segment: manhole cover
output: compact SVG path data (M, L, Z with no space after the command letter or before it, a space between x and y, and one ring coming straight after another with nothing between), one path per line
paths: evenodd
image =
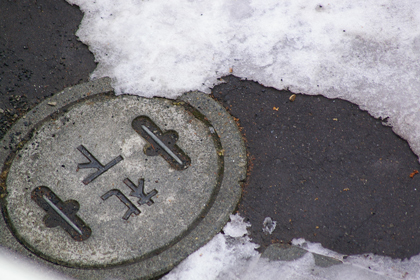
M125 278L153 277L167 270L204 244L220 230L236 206L240 195L240 181L244 179L246 158L241 137L231 117L213 100L201 93L186 93L177 101L158 98L150 99L127 95L117 97L110 93L108 80L104 79L69 89L38 106L10 130L2 142L2 158L5 163L2 174L2 211L8 228L19 242L50 265L68 274L84 278L114 277L123 273ZM15 249L20 246L10 238L2 238L2 244ZM9 235L4 224L0 233Z

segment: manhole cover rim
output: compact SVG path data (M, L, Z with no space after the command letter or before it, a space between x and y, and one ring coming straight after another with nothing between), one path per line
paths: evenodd
M34 244L34 238L39 240L32 232L20 231L19 228L22 228L22 224L30 224L30 228L37 227L33 220L32 222L27 221L26 215L24 213L36 211L39 211L44 218L46 213L39 208L40 205L34 209L33 201L34 199L30 200L23 203L24 210L19 212L21 214L16 214L14 209L19 208L20 202L13 194L18 194L18 197L24 200L28 193L19 186L24 186L27 184L32 184L33 186L29 188L34 192L41 191L41 189L48 189L48 193L51 192L54 197L58 197L53 191L45 186L50 185L56 185L55 183L50 184L43 182L33 183L26 182L24 174L26 172L19 171L17 176L16 171L21 169L22 162L31 161L30 157L25 152L19 151L13 159L13 163L7 171L8 172L6 181L8 194L5 198L5 201L3 209L3 214L5 219L12 231L14 236L31 251L35 254L51 262L74 268L93 268L114 267L143 260L148 258L152 255L162 252L180 240L190 232L203 218L212 206L219 191L221 183L223 179L223 155L217 153L222 150L221 143L216 131L212 132L212 128L210 124L203 119L205 118L199 116L200 114L190 105L184 102L175 102L177 106L181 106L175 111L182 111L184 116L189 116L206 128L208 134L210 131L211 138L207 139L209 142L213 142L214 146L214 156L216 156L218 164L215 170L213 170L215 175L211 180L206 182L214 181L211 193L211 194L206 201L202 201L204 204L204 208L199 212L195 214L196 218L188 224L187 229L182 229L179 235L174 234L175 239L165 240L164 238L160 240L161 246L154 248L150 251L145 251L140 249L134 250L131 245L131 251L136 251L138 256L126 256L122 252L118 252L118 249L114 249L113 253L119 256L124 255L119 261L114 261L108 264L107 260L102 260L104 256L98 260L94 257L93 259L89 259L89 256L93 253L88 250L93 246L98 243L102 244L101 240L100 240L107 231L96 235L97 242L89 244L86 248L82 247L78 248L79 251L83 251L83 254L78 255L80 258L75 259L70 256L75 249L70 249L75 244L66 246L68 242L72 243L69 237L58 227L56 227L56 231L58 230L64 236L65 240L62 242L57 241L64 237L62 235L56 236L57 232L52 232L51 229L46 232L52 236L44 236L44 240L48 237L48 243L51 244L57 243L57 247L52 248L51 245L44 249L42 245L38 246L40 244ZM45 135L42 131L44 127L54 127L59 126L52 132L47 132L48 135L52 133L54 134L53 139L56 140L58 136L55 134L61 132L62 120L69 118L68 122L72 124L71 115L75 115L78 117L81 110L91 110L93 106L106 107L105 113L109 113L109 106L113 107L114 106L118 108L117 104L124 107L125 111L120 111L120 115L116 115L118 111L118 109L111 114L117 118L125 119L121 115L122 115L127 116L130 121L141 112L146 113L148 108L155 108L156 112L148 112L154 116L157 112L161 113L164 108L173 108L168 106L173 106L174 101L160 98L153 99L149 99L132 95L120 95L118 96L100 93L101 94L91 95L83 100L79 100L68 105L64 108L59 109L60 113L53 113L54 117L49 116L36 125L37 128L32 138L22 145L22 149L31 150L31 144L43 142L43 140L39 139L39 135ZM55 145L59 148L58 155L64 147L70 147L65 150L76 150L74 145L67 145L62 143ZM37 164L31 165L24 168L25 170L29 168L29 170L43 174L46 171L38 171ZM69 181L62 177L57 179L58 180L56 187L54 187L55 191L63 191L63 187L66 188L64 184L60 189L58 182ZM135 236L130 236L128 241L143 235L138 231L128 231L133 233L136 232ZM193 140L188 140L184 130L182 139L184 143L176 142L185 145L185 141L189 142ZM81 127L77 129L71 129L71 131L80 131L84 129L87 124L82 122ZM47 139L43 139L48 143L44 145L48 148L47 154L53 149ZM197 169L197 163L193 171L198 172L203 171L203 168L208 168L204 165ZM94 221L99 221L101 217L96 217L87 224L90 226L95 226L91 223ZM57 167L55 163L61 156L54 156L53 160L54 162L54 169ZM78 133L72 133L77 138L76 142L81 141L84 143L84 140L77 137ZM129 156L125 155L120 159L124 161L129 161ZM34 149L42 155L44 151L38 147ZM60 250L58 246L66 247L71 250ZM98 135L104 135L104 131L99 128ZM80 182L74 182L76 188L82 185ZM92 121L87 117L94 127L99 126L93 121ZM50 170L50 174L55 174L51 177L57 177L54 171L56 170ZM129 108L125 107L126 106L131 106L132 112L130 118ZM185 127L185 122L183 125L177 124L180 125L178 132L182 133L180 127ZM80 149L84 149L86 148L82 145L77 148L80 153ZM86 196L89 190L87 188L82 195ZM37 178L37 173L33 174L30 172L33 177ZM162 115L160 122L164 121L165 117ZM10 180L21 182L16 184L11 182ZM134 134L136 134L130 126L130 131ZM204 179L202 179L203 185L207 185ZM82 203L79 196L77 203ZM100 189L101 191L104 186L102 182ZM87 138L91 138L92 134L88 134ZM200 205L200 203L195 203L196 207ZM76 198L73 192L72 199ZM188 172L193 170L185 168ZM176 217L172 217L171 221L176 219ZM176 170L172 165L171 170ZM96 255L99 250L94 250ZM66 135L66 139L72 136ZM181 185L187 183L181 181ZM38 204L40 199L35 199L36 200ZM40 195L41 202L44 201ZM144 244L144 242L140 242L139 245ZM112 257L107 254L108 259ZM89 202L93 197L89 197ZM188 219L188 217L183 217L183 219ZM35 218L38 222L40 218ZM142 227L147 227L147 225L142 225ZM181 202L180 200L181 205L186 205ZM141 223L135 220L133 222ZM122 235L118 234L117 236L121 237ZM189 123L191 120L186 119ZM164 165L168 164L164 161ZM45 175L41 177L49 177ZM187 204L191 206L195 204ZM33 219L34 215L30 215ZM87 219L86 215L83 219ZM165 226L160 230L164 230ZM88 235L85 239L89 239ZM87 264L83 264L83 262L87 262ZM73 110L77 113L72 113ZM195 131L198 135L198 130ZM66 166L71 165L66 163ZM178 180L173 183L178 183ZM84 204L86 207L86 200ZM103 212L98 210L101 214ZM88 185L83 182L85 184L82 186ZM105 124L103 127L107 127ZM42 159L41 162L45 162ZM185 200L184 203L188 203ZM143 211L148 209L142 209ZM156 219L156 216L152 221ZM88 260L85 261L86 257ZM24 182L21 181L22 178ZM188 209L187 207L184 211Z
M153 277L170 269L190 254L205 244L219 232L229 219L229 215L233 212L240 198L241 192L241 182L246 178L246 152L242 137L234 121L222 106L205 94L198 92L188 92L177 99L181 102L186 102L199 111L217 132L223 147L225 159L224 166L224 177L221 184L218 196L206 216L192 231L174 245L156 256L120 267L115 267L103 270L85 269L78 271L78 275L83 274L86 279L97 277L112 277L121 273L143 278ZM8 159L10 152L19 148L24 137L32 131L37 123L68 104L90 95L113 91L108 77L68 88L41 103L19 120L7 133L1 141L0 160L3 168L1 176L0 187L2 197L4 197L4 180L7 175L3 172L4 166L9 164ZM3 219L0 220L0 244L25 254L29 254L12 236ZM63 266L57 266L45 260L37 259L39 262L70 275L75 273L74 269Z

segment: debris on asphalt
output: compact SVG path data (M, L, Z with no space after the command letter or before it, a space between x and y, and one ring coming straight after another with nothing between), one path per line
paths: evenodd
M289 99L291 102L295 101L296 97L296 94L292 94L289 98Z
M414 170L410 175L410 178L412 178L417 174L420 172L418 170Z

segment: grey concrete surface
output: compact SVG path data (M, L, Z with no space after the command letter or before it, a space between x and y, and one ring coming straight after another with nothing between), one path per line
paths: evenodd
M0 244L29 256L34 260L78 279L145 279L154 277L170 269L184 258L206 243L222 228L237 205L241 192L240 182L245 179L247 159L242 139L235 122L225 110L208 96L197 92L187 93L179 100L149 99L132 96L114 96L108 79L103 79L64 90L42 103L17 122L2 140L0 158L3 165L1 181L2 193L2 207L6 222L2 221L0 227ZM147 116L156 125L148 131L162 140L160 145L177 152L171 141L175 140L183 162L187 157L191 160L181 169L174 168L168 158L146 151L157 144L141 135L133 128L132 121L140 116ZM86 181L94 173L100 174L95 179ZM96 168L91 162L97 162Z

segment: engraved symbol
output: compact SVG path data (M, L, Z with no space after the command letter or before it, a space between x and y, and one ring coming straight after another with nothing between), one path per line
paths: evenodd
M133 203L119 190L115 189L109 191L108 192L101 196L102 200L105 200L114 195L124 204L129 208L126 212L122 218L125 220L129 220L128 219L131 215L133 212L135 215L139 215L141 213Z
M74 200L70 200L63 202L50 188L43 186L41 186L34 189L31 194L31 199L35 201L38 205L47 212L43 219L44 225L50 228L60 226L76 241L83 241L89 238L92 231L76 214L80 207L78 202Z
M137 186L130 180L127 177L123 182L132 190L130 196L139 198L138 203L140 205L146 204L150 206L155 202L150 199L158 193L155 189L146 194L144 191L144 179L140 178L138 186ZM123 216L122 219L127 220L133 213L138 216L141 212L120 190L112 189L100 197L105 200L114 195L124 204L129 208Z
M88 184L105 172L118 163L123 160L122 156L119 156L115 158L107 164L104 166L82 145L76 148L89 160L89 163L84 163L78 164L78 169L93 168L99 169L97 171L91 174L82 181L86 186Z
M157 125L152 122L148 117L144 116L136 117L132 122L132 128L149 143L149 144L144 147L144 153L149 156L154 156L161 155L174 169L178 170L182 170L186 169L190 165L191 161L189 157L175 144L178 139L178 134L176 131L170 130L163 133L162 132Z
M140 206L141 205L146 204L150 206L154 203L151 199L151 198L157 194L157 191L154 189L150 192L146 194L144 192L144 179L140 177L139 181L138 186L135 186L133 182L127 178L122 181L133 191L130 193L130 197L131 196L139 198L138 202Z

